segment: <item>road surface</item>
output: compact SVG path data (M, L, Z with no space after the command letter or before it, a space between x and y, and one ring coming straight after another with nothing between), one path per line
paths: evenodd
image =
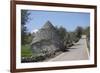
M69 51L68 52L64 52L61 54L49 60L50 61L62 61L75 60L87 60L89 57L89 53L87 47L86 40L86 36L84 35L82 35L82 38L78 41L80 42L75 43L74 46L70 47Z

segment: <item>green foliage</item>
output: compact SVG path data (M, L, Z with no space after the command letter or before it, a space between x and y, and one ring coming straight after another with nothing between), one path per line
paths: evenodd
M67 48L73 45L75 37L73 33L74 32L67 32L65 37L64 38L64 46Z
M29 57L23 57L21 61L22 63L27 62L39 62L45 60L47 58L43 55L39 54L37 55L36 53L36 55Z
M31 34L29 33L27 33L25 41L26 44L30 44L31 43L33 38Z
M66 32L67 32L65 28L61 26L62 27L58 28L58 32L60 36L61 40L64 40L65 35L66 37Z
M91 37L90 36L90 27L89 26L85 28L83 32L86 36L87 34L87 38Z
M47 58L43 55L37 55L33 57L32 56L32 60L36 62L41 61L42 61Z
M78 26L75 31L76 33L76 37L80 39L83 32L83 28L79 26Z
M31 46L27 44L28 45L22 45L21 48L21 58L22 58L21 62L38 62L43 60L46 59L47 55L46 57L46 54L33 52L32 53Z
M87 46L90 51L90 27L89 26L84 29L84 33L87 37Z
M57 30L59 34L60 38L62 42L62 49L60 50L65 51L66 51L67 48L73 45L74 41L75 41L76 37L74 32L67 32L67 30L63 27L58 28L56 27Z
M27 30L26 25L25 27L27 20L28 22L29 17L27 17L31 14L26 10L21 10L21 44L26 44L27 40L26 42L27 36Z
M65 37L66 37L67 31L64 27L63 28L62 26L58 28L56 27L57 32L60 37L61 43L61 47L62 45L61 50L64 51L65 51L65 47L66 49L65 44L67 40Z
M27 11L29 10L21 10L21 25L25 25L29 18L28 16L31 14Z

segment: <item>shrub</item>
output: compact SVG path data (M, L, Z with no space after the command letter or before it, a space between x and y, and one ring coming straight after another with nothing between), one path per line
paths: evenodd
M78 26L75 31L76 35L76 37L80 39L83 32L83 28L79 26Z
M35 57L36 61L41 61L45 60L45 56L41 55L37 56L36 59Z

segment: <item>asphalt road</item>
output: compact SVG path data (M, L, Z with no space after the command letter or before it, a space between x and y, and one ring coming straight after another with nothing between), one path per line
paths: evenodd
M82 35L82 38L78 41L80 42L75 43L74 46L70 47L69 51L67 52L63 52L63 53L59 55L54 58L53 58L48 61L62 61L75 60L87 60L89 58L89 54L86 42L86 36L84 35Z

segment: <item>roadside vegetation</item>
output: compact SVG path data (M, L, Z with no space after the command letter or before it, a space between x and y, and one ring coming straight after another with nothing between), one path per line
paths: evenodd
M89 26L85 28L83 32L83 35L84 33L87 37L87 47L90 52L90 27Z

